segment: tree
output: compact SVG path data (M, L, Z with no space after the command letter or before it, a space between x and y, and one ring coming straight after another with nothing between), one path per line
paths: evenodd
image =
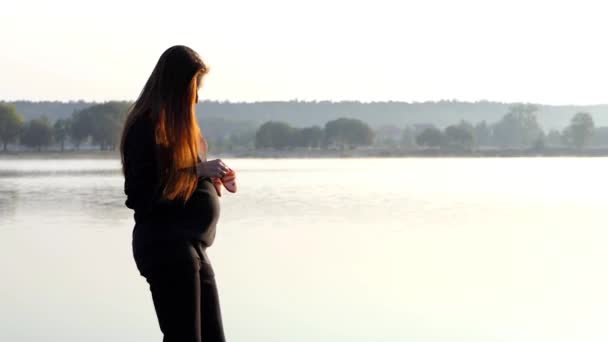
M67 137L71 127L71 121L68 117L64 119L57 119L53 126L53 134L54 140L60 144L62 153L64 151L65 141Z
M416 143L421 146L434 147L440 147L442 144L444 139L443 134L440 130L434 127L427 128L421 133L416 138Z
M283 149L290 146L293 146L292 138L293 128L287 124L283 122L270 121L263 124L256 133L255 142L255 148L270 148Z
M39 152L43 146L48 146L52 141L53 129L46 117L40 117L42 118L33 119L26 124L25 128L22 132L21 139L21 143L26 146L31 147L37 148Z
M402 131L401 141L401 145L405 147L414 147L416 144L416 138L414 130L411 126L406 126Z
M90 133L94 143L99 144L101 150L115 150L118 143L122 127L126 118L126 114L128 110L129 104L125 102L109 102L102 104L93 106L86 109L90 118L93 120L93 128Z
M575 147L579 150L582 150L589 142L593 134L595 127L594 122L592 116L588 113L584 112L580 112L575 114L571 120L570 126L566 128L568 135L570 144Z
M349 118L341 118L327 122L325 126L325 135L326 145L335 145L341 148L347 147L351 149L361 146L368 146L373 143L374 133L370 127L361 120Z
M73 141L77 148L81 142L90 136L95 144L99 144L101 150L115 150L128 109L129 103L112 101L105 103L91 106L80 111L73 113L71 135Z
M73 112L71 120L71 126L69 131L69 135L71 138L71 140L77 151L80 147L81 143L85 140L91 135L93 122L88 112L78 111L77 112Z
M445 136L448 142L460 148L467 149L471 149L474 143L473 126L469 123L465 121L461 121L458 125L454 125L448 126L445 130Z
M542 152L546 147L546 137L544 133L541 133L538 138L534 141L532 147L531 147L533 151L540 152Z
M307 127L299 129L296 129L296 138L297 142L296 146L304 147L309 148L317 148L321 146L323 137L323 129L318 126L314 126L310 127Z
M494 136L498 145L509 147L530 147L541 136L542 131L534 113L538 110L535 105L523 104L518 104L510 107L509 111L494 127Z
M7 144L15 141L19 135L21 128L23 124L23 117L16 111L15 106L3 103L0 103L0 140L2 140L3 146L3 150L7 152Z
M474 131L474 137L476 142L478 146L488 146L492 144L492 131L490 127L488 125L485 120L480 122L475 126Z

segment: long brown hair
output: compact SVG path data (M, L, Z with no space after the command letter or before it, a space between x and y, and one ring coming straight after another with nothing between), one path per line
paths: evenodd
M169 48L161 55L138 98L130 108L127 117L122 134L120 149L123 168L125 173L124 157L125 139L129 130L135 121L141 117L147 117L154 123L155 131L155 141L157 148L158 166L164 186L162 193L163 198L171 200L175 199L188 200L196 188L197 182L197 177L195 169L199 150L206 152L201 144L202 134L196 119L195 105L198 100L197 92L203 76L208 72L208 68L197 53L186 46L178 45Z

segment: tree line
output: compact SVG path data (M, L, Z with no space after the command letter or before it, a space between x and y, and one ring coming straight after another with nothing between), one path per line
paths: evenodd
M593 118L589 113L583 112L576 113L571 119L569 125L561 131L553 130L546 134L540 126L535 114L539 107L528 104L517 104L510 107L507 112L499 121L492 124L483 121L473 124L464 120L441 129L431 124L408 126L402 129L395 126L384 126L374 130L361 120L349 118L341 118L327 122L324 128L317 126L298 128L292 127L285 122L269 121L263 124L257 131L255 137L255 147L281 149L298 147L315 148L353 148L373 145L379 147L406 148L428 148L470 151L476 148L521 149L541 149L547 147L572 147L580 150L590 145L593 141L596 130ZM608 144L608 128L601 130L604 139L595 142Z
M360 146L368 146L372 144L374 139L374 133L370 126L358 119L346 118L337 118L339 119L328 121L322 129L320 126L315 126L300 128L293 127L283 122L269 121L260 126L255 135L255 148L266 148L283 149L293 147L316 148L322 148L335 147L341 149L353 149Z
M271 101L249 102L213 101L204 100L197 104L197 113L204 114L202 118L220 118L234 122L249 123L256 128L268 121L283 121L295 127L304 127L323 124L341 117L346 117L358 119L375 128L387 125L394 125L401 128L422 123L430 123L443 128L462 119L471 122L479 122L483 120L490 122L498 122L512 104L508 103L489 101L468 102L451 100L416 102L383 101L377 102L343 101ZM604 105L573 106L567 105L539 105L536 114L539 124L546 129L562 128L568 125L573 114L579 112L588 112L594 114L597 126L608 126L608 104ZM60 102L44 101L11 101L16 107L17 111L23 115L26 121L44 115L52 122L59 118L67 118L74 112L100 103L81 101Z
M53 123L45 117L34 118L26 122L13 105L0 103L0 140L3 144L3 150L7 151L8 144L17 144L40 151L44 148L55 143L63 152L68 140L77 151L83 142L89 142L99 146L99 150L115 150L128 108L129 102L110 102L92 106L73 112L70 118L59 118ZM198 121L205 131L209 130L210 145L218 150L233 146L246 146L256 148L270 148L283 149L293 147L319 148L333 146L352 149L358 146L372 145L374 135L373 130L360 119L342 118L328 122L324 128L317 126L301 128L296 128L282 122L270 121L263 124L253 133L246 126L228 136L217 136L213 134L213 128L234 124L233 122L211 118Z
M411 146L416 145L431 148L448 148L468 150L478 147L488 147L518 149L532 148L539 149L547 147L572 147L580 150L590 145L596 129L593 118L589 112L578 112L570 119L570 124L561 131L551 130L546 134L538 123L535 113L539 109L535 105L523 104L518 104L510 107L507 113L497 122L492 124L482 121L474 125L467 121L463 120L456 124L448 126L443 130L433 126L426 127L416 132L416 128L406 127L403 131L401 141L402 145Z
M578 112L572 117L568 126L561 131L555 130L544 132L537 119L538 106L527 104L517 104L509 107L501 119L493 123L482 121L475 124L465 120L449 125L443 129L430 124L408 125L402 128L387 125L374 129L362 120L350 117L342 117L328 121L322 126L294 127L285 122L270 119L257 127L237 121L204 115L198 120L213 150L219 152L235 148L248 149L287 149L294 148L325 149L329 148L352 149L363 146L371 146L401 148L419 148L471 150L477 148L517 148L571 147L581 149L591 145L608 145L608 127L596 128L592 116L586 112ZM72 148L78 150L83 143L97 145L100 150L115 150L128 108L129 102L108 102L74 110L71 116L56 119L53 123L45 115L25 121L12 104L0 103L0 138L5 152L10 144L16 144L39 151L53 144L64 150L68 141Z
M65 148L65 144L68 139L77 151L85 140L99 146L99 150L115 150L126 115L129 103L125 102L109 102L95 105L73 112L69 118L60 118L51 123L47 116L43 116L25 121L22 115L17 112L14 105L4 103L0 103L0 140L3 145L3 151L7 151L8 144L17 144L40 151L43 147L47 147L54 143L60 146L62 152Z

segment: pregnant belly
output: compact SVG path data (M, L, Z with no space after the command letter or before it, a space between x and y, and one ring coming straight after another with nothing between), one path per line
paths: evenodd
M220 214L220 207L219 200L212 182L206 179L204 180L200 179L197 188L187 203L187 212L190 220L194 221L199 228L199 229L204 230L214 229Z

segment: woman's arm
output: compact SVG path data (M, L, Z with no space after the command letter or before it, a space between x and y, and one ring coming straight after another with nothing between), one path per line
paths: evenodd
M151 210L156 202L159 191L160 184L158 176L157 163L155 152L153 130L151 134L146 130L146 126L134 124L125 140L124 160L125 162L125 176L124 191L127 196L126 206L139 212L147 212Z

